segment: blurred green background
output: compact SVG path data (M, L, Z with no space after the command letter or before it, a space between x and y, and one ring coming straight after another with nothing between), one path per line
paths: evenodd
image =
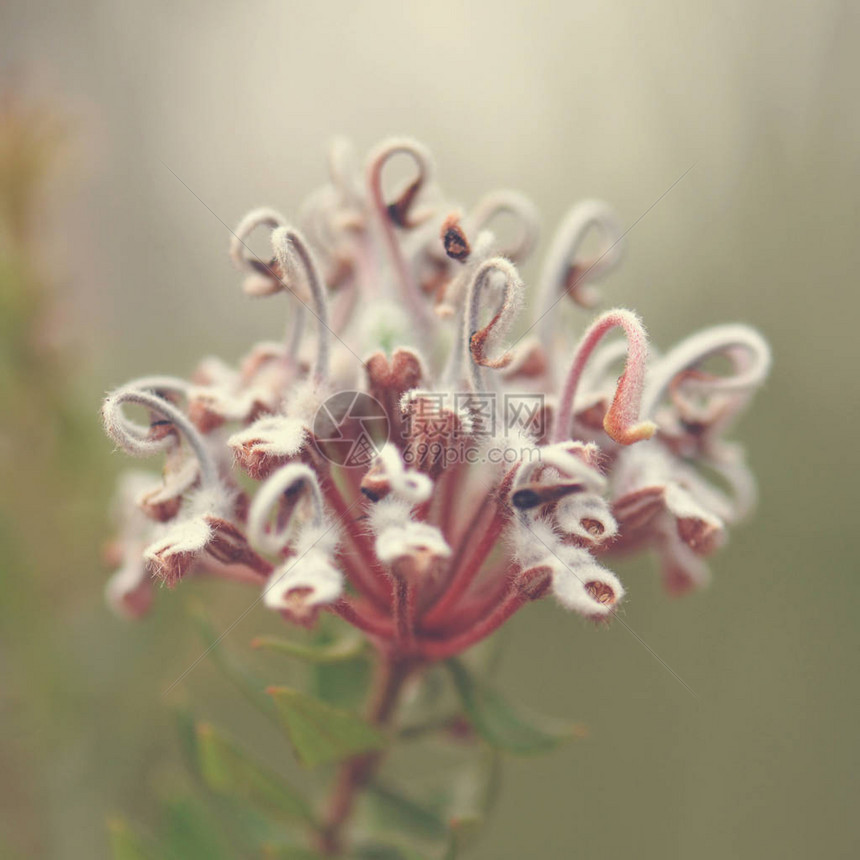
M323 145L335 133L350 134L362 151L387 133L414 134L434 150L443 188L466 205L496 186L516 186L540 205L546 236L571 202L589 195L610 200L631 230L624 266L605 284L608 301L638 309L660 347L712 322L742 320L759 326L773 344L776 371L739 429L762 489L758 514L715 559L711 589L677 601L663 596L649 560L616 566L628 589L623 619L696 692L696 699L621 625L598 631L547 602L526 611L509 626L500 677L503 687L535 709L587 723L590 737L551 757L508 762L499 809L475 858L844 858L860 856L858 651L857 476L860 183L860 6L846 2L673 2L393 3L71 3L6 1L0 16L3 88L38 110L23 132L6 104L1 135L26 140L4 163L0 524L0 856L98 859L107 856L104 817L121 811L145 823L182 780L169 705L188 701L264 751L268 736L205 663L165 699L162 692L202 650L184 612L189 595L208 604L223 627L250 603L247 591L189 584L182 595L160 594L156 613L140 625L120 623L103 608L101 551L113 475L123 463L99 433L97 409L103 390L134 374L188 371L203 353L235 360L254 339L279 335L269 307L245 301L226 257L230 226L250 207L269 203L291 214L324 177ZM253 635L278 627L261 608L244 619L227 640L241 653Z

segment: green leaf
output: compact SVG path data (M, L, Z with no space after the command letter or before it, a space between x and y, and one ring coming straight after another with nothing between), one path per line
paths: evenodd
M108 826L112 855L115 860L164 860L165 853L153 840L135 831L124 818L115 818L108 821Z
M272 828L278 826L269 816L264 816L249 805L237 804L235 796L225 796L208 792L205 796L208 817L217 823L221 832L233 842L246 846L258 846L262 838L270 838ZM180 748L184 762L189 772L198 784L206 784L204 775L201 771L197 725L197 721L191 712L185 709L177 709L176 714Z
M370 661L363 656L349 661L329 663L314 664L311 682L313 695L331 705L346 709L357 708L366 698L372 674Z
M367 642L361 637L351 640L321 624L319 630L315 633L313 647L324 653L333 651L336 655L338 649L349 650L349 644L352 640L354 653L351 659L334 661L318 662L312 668L310 693L332 706L349 709L356 708L366 699L372 675L371 665L366 648ZM356 650L355 645L356 640L363 650ZM344 642L348 643L344 649Z
M192 798L182 797L175 797L163 803L164 823L161 830L165 844L169 847L171 854L183 860L227 860L230 856L220 837L220 829L210 813Z
M190 615L206 646L206 653L222 674L235 685L252 704L270 718L275 717L271 702L265 694L265 684L242 666L222 646L221 637L217 634L208 617L201 607L192 605Z
M272 687L268 691L273 698L279 714L300 762L306 766L313 766L343 760L358 754L380 749L386 744L386 737L352 712L333 707L307 694L290 688Z
M478 734L493 747L520 755L530 755L549 751L566 742L582 735L582 726L575 724L565 723L532 715L506 702L502 696L470 673L461 661L455 659L447 661L446 665L452 676L455 688L467 716Z
M275 651L311 664L312 668L311 683L311 692L320 699L335 706L349 708L357 705L364 700L371 675L371 666L367 656L367 640L361 637L349 637L333 640L330 633L321 630L312 644L306 644L275 637L258 637L251 642L253 648Z
M242 798L263 809L290 819L313 823L313 817L310 807L302 796L278 775L249 758L246 753L231 741L221 735L209 724L199 724L197 728L198 758L202 777L210 789L219 794Z
M367 652L367 641L358 637L350 637L327 644L317 645L309 645L284 639L277 637L266 636L254 638L251 643L252 648L273 650L309 662L319 664L330 664L351 661Z
M373 800L380 823L408 833L422 839L442 839L446 834L448 829L444 820L435 810L414 800L400 791L378 783L373 783L368 787L368 791Z

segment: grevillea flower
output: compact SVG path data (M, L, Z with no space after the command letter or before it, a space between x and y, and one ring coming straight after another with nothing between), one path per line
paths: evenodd
M364 631L382 649L419 663L453 656L486 637L529 602L549 596L588 619L610 620L624 597L624 587L608 567L613 552L656 551L669 590L679 591L707 580L703 558L716 550L754 502L754 484L739 447L723 438L768 374L769 350L760 335L744 325L721 326L695 335L662 355L649 348L645 327L633 312L619 308L600 313L579 337L567 327L566 303L593 309L601 298L594 284L619 263L623 231L607 204L589 200L571 209L554 238L535 290L522 279L517 267L537 245L538 221L534 207L516 191L495 191L467 212L445 200L429 152L414 140L393 138L372 150L363 175L348 145L338 140L329 159L329 181L303 206L298 227L273 209L255 210L239 223L229 252L249 297L281 304L289 322L285 342L257 344L237 367L209 357L188 382L164 377L138 379L105 400L104 421L110 437L131 456L163 456L163 477L146 483L137 474L124 484L118 572L108 587L109 600L121 611L138 616L150 606L152 577L170 586L198 573L231 577L259 587L263 604L297 625L310 626L326 610ZM382 177L391 158L409 157L416 172L402 189L387 194ZM258 231L268 231L273 249L265 260L250 253L245 242ZM515 221L515 237L503 245L492 232L499 215ZM582 249L591 230L602 242L596 258L582 258ZM136 424L123 410L135 407L150 420ZM729 373L715 373L713 359L730 365Z

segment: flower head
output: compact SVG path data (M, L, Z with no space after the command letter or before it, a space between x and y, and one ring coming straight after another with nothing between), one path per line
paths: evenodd
M436 183L432 157L421 143L398 137L372 150L363 176L343 140L331 149L328 182L303 206L298 226L271 209L255 210L239 223L229 252L249 296L283 308L289 322L283 344L260 343L235 368L215 358L202 362L191 382L162 377L141 379L110 394L103 409L107 432L129 455L164 457L163 483L134 488L140 516L123 541L122 566L108 590L111 602L134 613L148 601L151 574L171 586L197 573L214 573L258 585L264 605L299 625L312 625L321 611L334 612L385 647L422 661L456 654L488 635L528 602L552 595L563 606L595 621L612 618L626 591L606 565L611 553L654 549L672 592L705 582L704 559L726 540L727 530L751 508L754 485L739 447L723 438L768 373L770 352L760 335L746 325L721 326L695 335L661 356L650 352L645 327L634 313L620 308L604 312L575 340L567 327L565 305L595 308L601 296L593 286L620 262L622 229L607 204L588 200L572 209L557 232L535 290L524 282L517 267L535 248L539 220L533 206L516 191L496 191L465 211L447 201ZM383 174L394 156L410 158L415 173L391 198L384 193ZM269 231L272 249L262 260L249 252L245 241L255 231ZM517 236L504 245L491 229L502 212L516 220ZM602 244L595 258L582 257L583 240L594 230ZM127 417L125 408L135 407L150 419L140 424ZM728 359L730 374L714 373L714 357ZM531 304L531 324L524 328L521 314Z

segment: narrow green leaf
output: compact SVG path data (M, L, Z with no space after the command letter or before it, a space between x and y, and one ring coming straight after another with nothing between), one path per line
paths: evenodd
M165 853L153 840L135 831L124 818L115 818L108 821L108 826L111 850L114 860L164 860Z
M357 705L364 700L371 675L371 666L367 656L367 640L360 637L348 637L331 641L323 630L310 645L276 637L258 637L251 642L253 648L275 651L311 664L312 668L311 685L313 695L334 706L349 708Z
M446 665L452 676L455 688L465 712L477 733L492 746L518 755L529 755L549 751L570 740L582 735L582 726L574 724L565 723L532 715L506 702L502 696L470 673L463 663L457 660L448 660Z
M422 839L441 839L447 834L447 827L443 818L432 808L413 799L402 792L389 786L373 782L367 789L374 802L375 809L381 824L390 826L398 830L402 830Z
M319 664L327 664L351 661L365 653L367 649L367 641L358 637L351 637L323 645L310 645L270 636L264 636L253 639L250 645L256 649L264 649L276 651L309 662Z
M199 724L197 728L198 758L202 776L209 788L219 794L242 798L272 813L303 822L313 822L313 817L310 807L302 796L280 776L249 758L246 753L208 724Z
M230 855L221 839L221 832L217 822L213 821L212 815L193 798L183 797L175 797L163 802L163 824L161 831L165 843L172 855L183 860L229 860Z
M252 704L270 718L275 716L271 702L265 694L265 684L237 662L235 658L224 649L221 639L203 609L198 606L192 606L189 613L207 649L206 653L222 674L235 685Z
M366 698L372 675L371 662L365 657L358 657L349 661L314 664L311 678L312 694L326 703L336 707L347 709L357 708Z
M213 793L204 794L207 813L212 820L217 822L221 833L236 846L258 846L262 838L270 838L272 828L279 826L269 815L265 815L249 805L237 804L235 796L225 796ZM177 709L176 715L180 749L188 771L193 777L196 783L205 785L206 781L201 770L197 726L197 721L191 712L185 709ZM276 719L273 706L272 715Z
M297 690L281 687L271 687L268 691L273 698L279 714L300 762L308 767L342 760L362 753L380 749L386 744L386 738L378 731L352 712L336 708Z

